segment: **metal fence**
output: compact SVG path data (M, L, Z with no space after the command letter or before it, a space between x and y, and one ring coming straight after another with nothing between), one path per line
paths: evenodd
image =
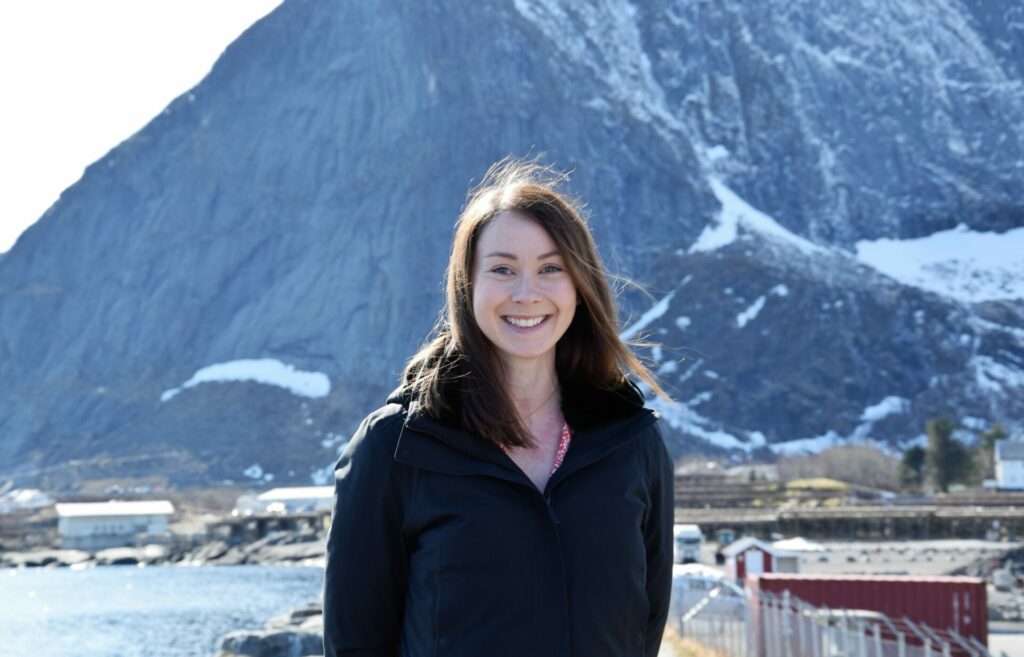
M679 633L722 657L997 657L975 638L962 636L953 630L938 630L906 618L894 619L877 612L816 607L785 594L778 596L765 592L748 594L729 582L720 580L674 587Z

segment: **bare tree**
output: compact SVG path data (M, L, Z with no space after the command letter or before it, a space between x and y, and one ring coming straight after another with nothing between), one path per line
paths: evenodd
M899 459L871 444L835 446L813 455L781 457L778 464L780 478L784 480L819 477L826 477L857 485L888 490L897 490L900 484Z

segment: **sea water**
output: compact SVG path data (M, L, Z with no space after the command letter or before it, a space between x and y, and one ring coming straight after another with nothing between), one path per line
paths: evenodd
M322 580L321 568L289 566L206 566L192 567L168 565L141 568L134 566L114 566L80 569L56 568L0 569L0 657L213 657L219 650L219 637L235 629L259 629L272 616L296 609L319 597Z

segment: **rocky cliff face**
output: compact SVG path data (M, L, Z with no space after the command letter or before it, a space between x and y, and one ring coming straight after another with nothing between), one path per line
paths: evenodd
M472 181L500 156L548 152L547 160L574 171L572 189L588 200L594 230L609 265L650 289L657 303L633 291L623 294L624 323L663 345L650 353L677 402L663 405L672 450L728 449L739 455L797 439L813 446L851 437L900 442L919 436L924 419L941 412L965 420L970 428L1019 422L1024 410L1024 262L1012 253L990 263L987 247L969 248L904 275L865 258L886 237L897 247L957 230L962 243L990 234L1003 247L1024 244L1024 14L1012 0L949 2L863 0L828 9L808 3L571 2L524 0L512 2L322 3L289 0L231 44L207 78L92 167L0 261L0 478L40 479L55 486L128 475L182 484L248 478L294 483L320 477L359 418L380 401L436 318L450 229ZM329 381L310 393L278 376L287 368ZM211 365L253 360L278 363L269 375Z

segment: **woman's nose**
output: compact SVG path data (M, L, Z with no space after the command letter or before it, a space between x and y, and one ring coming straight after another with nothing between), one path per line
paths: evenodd
M522 275L517 279L513 293L512 300L519 303L530 303L539 300L539 296L536 286L536 282L533 276L527 275Z

